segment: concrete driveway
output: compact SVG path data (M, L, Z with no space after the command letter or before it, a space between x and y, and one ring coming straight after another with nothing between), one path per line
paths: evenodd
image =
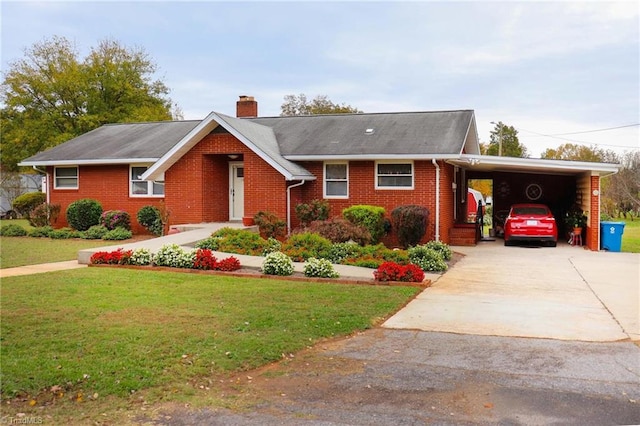
M477 247L453 247L466 256L409 304L385 323L383 327L468 334L541 338L588 341L640 340L640 254L600 252L593 252L563 244L555 248L539 247L504 247L501 241L480 243Z

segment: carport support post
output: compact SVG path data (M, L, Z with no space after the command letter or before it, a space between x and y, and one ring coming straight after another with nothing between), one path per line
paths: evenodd
M440 221L440 168L435 159L432 159L432 163L435 167L436 171L435 194L436 199L435 231L435 241L440 241L440 235L439 231Z

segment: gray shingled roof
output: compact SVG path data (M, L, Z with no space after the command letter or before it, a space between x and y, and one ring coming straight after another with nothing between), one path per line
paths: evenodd
M461 153L473 118L473 110L397 113L351 114L258 118L248 120L272 128L278 141L280 152L284 157L317 156L418 155L457 155ZM367 133L367 129L372 129L374 133Z
M25 160L20 164L27 165L39 165L58 164L62 162L109 162L159 159L201 122L199 120L189 121L176 121L141 123L126 123L105 125L48 150L39 153Z
M461 153L472 131L471 144L476 141L472 110L453 111L398 113L350 114L241 119L213 113L201 121L181 121L106 125L24 160L20 165L41 165L133 162L137 161L156 162L146 174L164 172L187 150L199 141L204 131L208 132L215 121L270 163L289 179L314 178L308 171L292 161L328 156L356 159L360 158L404 156L411 158L431 155L456 157Z

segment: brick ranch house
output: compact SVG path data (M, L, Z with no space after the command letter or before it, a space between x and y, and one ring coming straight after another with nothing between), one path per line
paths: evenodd
M143 206L164 204L170 213L170 224L239 221L260 211L270 211L287 221L289 229L296 228L295 205L315 199L327 199L334 217L346 207L359 204L384 206L388 215L398 205L415 204L426 206L431 212L426 240L440 240L453 245L477 243L475 230L466 226L467 179L486 178L494 180L494 210L506 209L514 202L532 201L545 202L560 212L568 198L576 201L590 214L585 242L592 251L599 248L599 200L600 178L618 171L618 165L606 164L484 156L480 155L474 112L470 110L423 112L326 115L258 118L258 105L253 97L240 96L235 117L213 112L202 120L115 124L105 125L60 145L25 159L20 165L33 167L46 175L47 202L61 204L63 213L71 202L83 198L97 199L105 210L124 210L130 213L134 232L145 232L135 220L136 213ZM62 215L55 226L67 226Z

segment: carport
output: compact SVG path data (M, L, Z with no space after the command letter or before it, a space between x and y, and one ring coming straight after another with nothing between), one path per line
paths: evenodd
M573 206L577 206L585 212L588 218L587 227L582 236L583 244L591 250L598 251L600 246L600 186L601 178L617 173L620 168L620 164L571 161L473 155L463 154L458 158L447 161L455 167L455 179L454 190L456 194L454 208L456 225L452 230L454 234L464 232L465 226L465 218L468 181L472 179L489 179L493 181L493 209L494 213L507 211L513 203L530 202L547 204L553 212L558 224L560 241L567 233L563 220L567 211ZM456 238L451 238L453 245Z

